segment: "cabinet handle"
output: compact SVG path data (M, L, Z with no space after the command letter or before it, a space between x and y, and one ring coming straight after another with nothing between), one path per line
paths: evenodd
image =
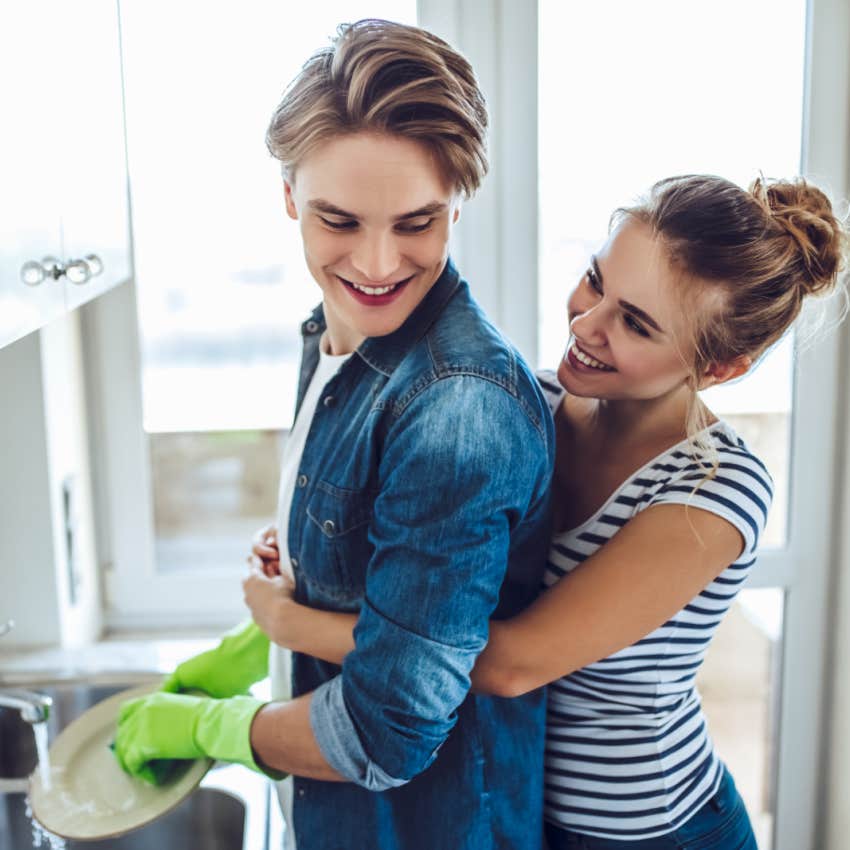
M88 254L83 259L69 260L66 265L54 256L45 256L41 261L27 261L21 268L20 274L22 282L29 286L39 286L47 277L56 280L64 275L72 284L81 285L87 283L91 278L101 274L103 270L103 263L99 256L94 254Z
M64 269L64 274L71 283L78 285L82 285L88 282L92 275L91 269L88 263L83 259L69 260Z
M89 254L84 257L84 261L88 264L92 278L99 275L103 272L103 263L100 257L95 254Z
M50 278L56 280L64 274L65 270L60 261L56 258L52 256L46 256L40 261L29 261L23 264L21 268L20 274L22 282L29 286L39 286L45 279Z
M64 273L70 282L77 285L81 285L86 283L92 278L102 273L103 269L103 264L98 255L92 254L88 254L83 259L69 260L64 269Z

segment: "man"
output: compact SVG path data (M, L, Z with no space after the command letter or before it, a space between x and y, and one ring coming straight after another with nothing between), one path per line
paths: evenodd
M308 268L322 291L322 304L303 326L304 348L296 419L285 450L281 488L280 559L292 571L298 599L314 607L359 613L355 647L341 668L310 657L294 655L291 700L267 703L240 694L265 674L268 639L253 625L227 636L218 649L181 665L165 686L170 692L199 687L215 699L164 692L127 705L122 712L115 752L127 771L152 779L158 760L209 755L278 774L294 774L294 835L309 850L337 848L534 848L541 842L543 695L538 691L513 701L469 694L469 672L487 640L489 618L513 615L534 597L542 574L549 532L548 486L553 462L553 428L548 409L526 364L484 317L448 257L449 238L463 199L474 193L486 171L486 111L470 65L443 41L420 29L382 21L363 21L343 28L332 46L313 55L285 94L268 131L269 150L282 162L287 213L300 224Z

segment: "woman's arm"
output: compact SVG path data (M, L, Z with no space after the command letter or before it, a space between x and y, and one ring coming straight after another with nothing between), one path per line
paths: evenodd
M475 692L514 697L557 679L635 643L668 620L741 555L742 535L725 519L702 509L677 505L657 505L635 516L602 548L549 589L524 611L508 621L491 621L489 641L472 671L472 685ZM339 665L354 647L353 630L358 615L312 609L293 601L291 584L283 575L268 579L256 566L243 582L245 600L260 628L277 644Z
M489 643L478 659L472 675L473 690L504 696L517 696L557 679L635 643L671 618L742 554L743 536L730 522L706 510L673 504L652 506L634 517L604 546L548 590L518 616L506 621L492 621Z
M269 577L264 574L261 567L254 560L249 576L242 582L245 600L257 625L273 642L297 652L307 654L340 666L344 658L354 647L353 630L358 615L318 610L301 605L294 600L292 583L287 577L280 575Z

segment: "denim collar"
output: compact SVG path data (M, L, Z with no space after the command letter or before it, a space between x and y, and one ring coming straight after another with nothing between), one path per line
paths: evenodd
M421 339L441 313L461 283L459 273L449 258L442 272L423 299L400 327L392 333L385 336L365 338L357 350L358 355L374 369L389 377L413 345ZM326 329L323 307L322 303L313 310L311 315L301 326L302 337L317 335Z

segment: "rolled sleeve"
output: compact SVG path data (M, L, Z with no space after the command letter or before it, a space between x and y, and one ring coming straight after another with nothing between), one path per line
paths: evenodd
M330 765L344 777L372 791L382 791L405 784L407 780L390 776L368 757L345 704L341 677L337 676L317 688L313 693L310 709L310 723L320 749Z
M346 657L341 675L315 691L310 718L319 745L331 765L345 777L374 791L402 785L430 766L457 720L457 709L469 692L471 668L487 641L489 618L497 604L508 561L512 531L548 485L551 458L545 439L514 398L503 388L471 376L456 376L432 386L409 404L387 443L381 463L381 489L375 503L369 537L375 549L367 570L365 597L355 631L356 648Z

